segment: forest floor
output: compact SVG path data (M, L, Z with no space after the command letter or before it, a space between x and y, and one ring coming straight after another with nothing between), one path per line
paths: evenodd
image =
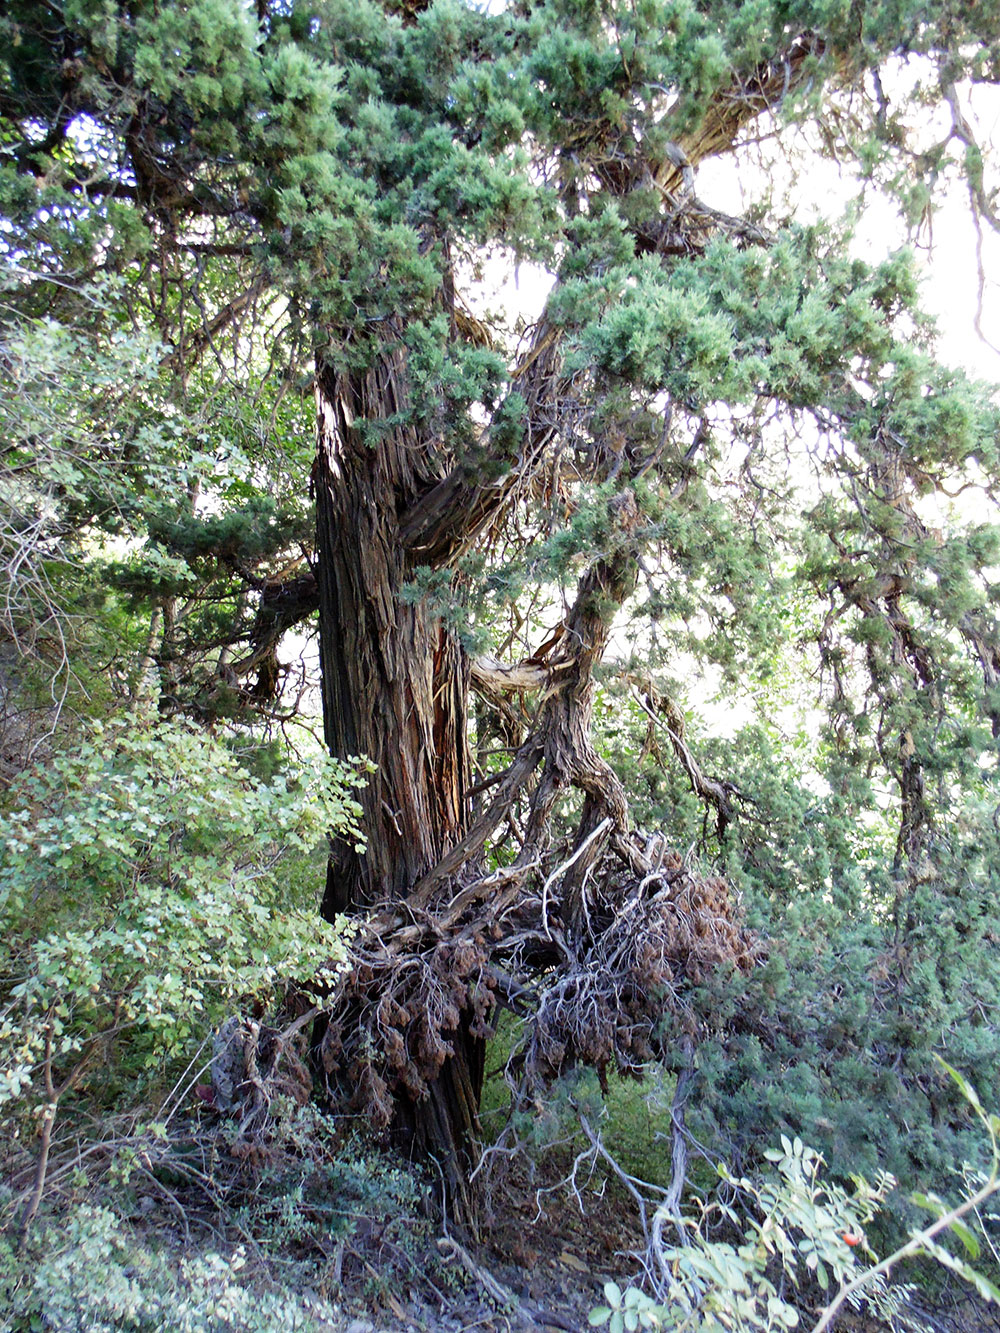
M443 1224L433 1204L433 1181L353 1135L324 1136L322 1119L315 1120L303 1138L291 1139L256 1162L237 1152L223 1125L195 1114L157 1157L149 1145L131 1152L132 1174L109 1171L53 1198L39 1222L38 1255L71 1231L72 1210L98 1207L113 1211L132 1249L116 1262L127 1279L160 1269L171 1283L192 1263L214 1254L256 1293L290 1295L324 1333L587 1333L591 1311L603 1302L603 1285L612 1279L624 1287L640 1273L645 1241L636 1200L610 1169L572 1171L580 1145L566 1140L546 1151L525 1151L506 1163L484 1186L482 1227L477 1237ZM972 1299L958 1283L939 1289L914 1287L914 1321L892 1328L846 1311L835 1325L841 1333L1000 1333L1000 1312ZM652 1132L644 1141L637 1101L631 1108L630 1169L653 1168L663 1146ZM23 1278L6 1277L0 1246L0 1330L69 1327L43 1317L7 1323L3 1311L5 1282L30 1283L31 1255L25 1255ZM804 1310L800 1328L807 1330L813 1321Z
M344 1324L331 1325L330 1333L524 1333L531 1330L588 1333L590 1312L603 1302L603 1285L612 1279L623 1285L639 1270L644 1241L635 1202L617 1180L610 1176L577 1191L565 1188L565 1161L557 1155L540 1171L537 1164L510 1172L492 1201L494 1216L477 1244L444 1231L432 1241L437 1280L393 1283L376 1292L343 1300ZM914 1309L914 1322L891 1329L883 1323L846 1310L835 1323L839 1333L1000 1333L1000 1310L969 1296L958 1286L921 1301ZM450 1269L453 1280L440 1280Z
M640 1270L643 1236L634 1201L616 1179L591 1180L577 1192L558 1186L565 1177L565 1163L519 1164L491 1194L491 1216L477 1241L421 1214L391 1216L379 1198L369 1217L357 1208L349 1236L332 1247L303 1236L277 1243L263 1221L257 1243L253 1218L217 1215L178 1185L171 1188L172 1210L154 1193L132 1195L134 1206L123 1214L132 1243L174 1274L209 1254L220 1255L226 1265L239 1253L243 1283L261 1294L289 1294L311 1315L314 1329L327 1333L588 1333L590 1312L603 1302L603 1285L613 1279L623 1286ZM918 1322L899 1323L896 1329L846 1311L835 1324L839 1333L1000 1333L1000 1313L955 1287L933 1294L919 1291L913 1312ZM64 1323L7 1321L0 1309L0 1329L70 1328ZM800 1328L806 1333L813 1320L804 1315ZM4 1274L0 1272L0 1308L3 1303ZM71 1325L89 1332L91 1323Z

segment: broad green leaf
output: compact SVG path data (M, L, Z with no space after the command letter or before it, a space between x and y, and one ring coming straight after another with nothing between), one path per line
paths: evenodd
M977 1238L970 1228L960 1219L955 1218L950 1224L950 1230L954 1232L962 1242L967 1252L973 1260L978 1258L980 1253L980 1246Z

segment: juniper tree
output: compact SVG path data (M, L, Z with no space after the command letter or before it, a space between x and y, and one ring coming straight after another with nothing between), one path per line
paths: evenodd
M967 108L975 90L1000 78L1000 20L985 5L546 0L485 12L460 4L207 0L11 2L0 24L6 318L81 320L76 292L95 279L120 283L121 298L94 332L150 324L162 341L163 393L179 402L225 344L238 355L248 310L258 310L310 366L316 405L315 537L283 627L318 607L325 737L334 756L367 755L377 767L363 797L367 852L333 849L322 911L364 914L352 978L336 996L314 1054L328 1087L441 1163L451 1207L469 1214L485 1042L498 1003L532 1016L516 1075L523 1093L580 1062L629 1072L712 1027L694 992L711 977L750 975L771 946L743 925L731 885L756 881L780 907L805 879L841 910L892 926L872 984L900 1016L932 972L926 929L945 912L997 973L987 881L996 871L989 824L1000 704L993 517L949 498L993 494L997 411L985 390L937 362L909 253L859 258L849 216L797 217L797 193L765 190L741 213L736 166L761 142L776 162L838 160L864 202L884 195L912 228L946 188L963 188L981 228L997 224L995 198ZM732 691L792 665L829 718L808 759L830 791L820 804L827 836L795 858L806 837L803 793L758 762L697 743L682 671L711 662ZM657 826L638 834L609 736L594 739L597 688L643 725L679 776ZM224 521L185 501L172 521L142 512L146 531L181 561L209 560L234 593L284 595L278 541L256 545L269 583L224 544ZM531 261L554 277L542 315L522 336L476 304L482 265ZM699 871L683 854L694 799L729 877ZM698 176L710 161L734 163L727 209L704 202ZM858 831L865 822L895 829L889 852L870 855ZM622 618L649 626L628 650ZM945 130L929 139L932 107L945 108ZM104 439L96 455L129 461Z

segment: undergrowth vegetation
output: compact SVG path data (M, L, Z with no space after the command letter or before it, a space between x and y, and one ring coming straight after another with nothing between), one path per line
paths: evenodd
M914 1282L889 1280L903 1261L923 1256L967 1282L984 1301L1000 1304L1000 1289L996 1284L996 1249L988 1233L998 1216L983 1212L1000 1188L999 1117L984 1110L974 1089L957 1071L947 1070L975 1112L991 1147L991 1170L973 1182L967 1177L957 1202L950 1205L936 1195L914 1195L912 1201L934 1217L883 1259L874 1254L867 1232L898 1182L883 1171L872 1185L861 1175L852 1175L848 1188L829 1178L821 1155L801 1142L782 1136L781 1146L763 1154L772 1169L754 1179L735 1179L723 1164L718 1175L732 1190L731 1200L692 1201L696 1205L683 1216L674 1206L661 1205L653 1221L644 1284L622 1289L616 1281L605 1285L606 1304L591 1311L590 1325L608 1324L609 1333L633 1333L638 1328L710 1333L763 1333L812 1326L812 1333L825 1333L845 1305L878 1321L879 1326L910 1333L928 1333L935 1325ZM988 1278L975 1263L982 1258L993 1271ZM672 1241L665 1241L666 1231L676 1232Z
M73 747L23 772L9 794L0 821L6 853L0 872L0 1114L10 1154L23 1150L35 1164L21 1168L34 1178L23 1205L22 1229L27 1229L42 1197L58 1116L78 1114L89 1120L123 1103L155 1107L158 1084L204 1049L230 1006L265 1013L297 986L304 1003L344 965L346 954L340 927L315 923L310 881L313 852L333 835L361 839L353 790L361 774L329 759L261 781L244 770L223 744L185 722L158 722L138 715L90 726Z
M138 1126L129 1134L105 1140L101 1154L82 1152L73 1171L63 1173L27 1236L18 1244L13 1230L0 1244L0 1330L45 1329L68 1333L124 1329L139 1333L238 1330L242 1333L340 1328L343 1292L378 1307L399 1290L429 1291L454 1281L437 1261L421 1178L311 1107L275 1102L266 1135L257 1134L251 1146L235 1122L197 1115L187 1106L166 1125Z
M320 1330L336 1327L352 1298L392 1312L398 1290L442 1310L465 1284L436 1249L436 1187L345 1118L317 1107L307 1045L326 993L349 962L350 932L314 921L316 875L331 836L362 841L355 790L366 768L237 749L191 724L132 714L88 725L20 774L4 800L2 1068L6 1235L0 1255L6 1330ZM573 1070L527 1107L516 1097L523 1019L501 1010L490 1050L482 1112L488 1147L482 1178L496 1208L512 1149L530 1165L528 1179L543 1214L583 1206L609 1188L646 1201L631 1270L619 1268L593 1318L613 1328L756 1330L802 1327L836 1291L898 1330L922 1330L920 1312L942 1280L928 1268L894 1284L875 1252L918 1252L994 1297L996 1220L986 1203L996 1183L974 1129L997 1127L961 1076L914 1062L915 1092L946 1112L966 1152L965 1177L943 1188L916 1135L907 1145L911 1172L900 1189L883 1164L893 1162L893 1140L862 1114L863 1134L850 1136L852 1110L844 1092L811 1110L788 1059L783 1083L767 1084L766 1016L798 989L804 1015L834 992L809 962L822 958L804 917L800 942L772 950L751 977L709 976L692 1003L735 1017L714 1039L677 1046L676 1068L649 1065L641 1079ZM922 1233L913 1221L920 1205L945 1218L965 1256ZM740 1150L752 1125L789 1124L777 1153ZM802 1145L799 1125L830 1132L833 1156ZM712 1148L733 1116L734 1173ZM844 996L840 1028L863 1014ZM747 1030L748 994L764 1026ZM789 1033L795 1009L770 1031ZM851 1095L871 1098L861 1078Z
M198 1330L238 1330L242 1333L319 1333L334 1312L327 1302L288 1290L274 1293L247 1279L245 1252L238 1247L225 1256L212 1251L180 1253L147 1237L136 1238L117 1213L106 1207L81 1205L61 1220L39 1228L25 1257L0 1251L0 1293L6 1296L7 1312L0 1325L5 1331L43 1328L58 1333L110 1333L114 1330L133 1330L137 1333L194 1333Z

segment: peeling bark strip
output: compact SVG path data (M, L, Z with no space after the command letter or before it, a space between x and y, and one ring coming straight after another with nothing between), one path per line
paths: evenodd
M468 662L457 641L435 622L425 607L406 602L402 592L410 571L396 516L429 479L430 451L409 427L384 427L405 406L401 352L389 346L366 372L349 374L323 367L317 381L319 450L315 474L319 558L320 636L325 739L332 755L367 755L377 766L361 796L369 848L363 855L340 843L331 855L322 912L326 917L399 899L459 841L463 833L470 770L467 734ZM410 1090L425 1103L418 1114L408 1097L397 1097L388 1121L416 1152L442 1160L449 1192L461 1211L467 1211L465 1180L475 1163L484 1029L473 1032L458 1006L454 1027L460 1029L437 1068L440 1076ZM372 1085L372 1075L355 1068L359 1086Z
M469 774L466 703L469 667L461 648L421 605L409 605L402 593L410 571L396 516L428 478L430 452L409 427L381 427L405 406L401 353L388 349L368 372L349 375L325 369L318 376L319 446L316 478L320 603L320 630L325 738L333 755L366 755L378 766L361 798L370 848L363 856L344 846L335 851L324 909L327 916L405 894L462 836Z

